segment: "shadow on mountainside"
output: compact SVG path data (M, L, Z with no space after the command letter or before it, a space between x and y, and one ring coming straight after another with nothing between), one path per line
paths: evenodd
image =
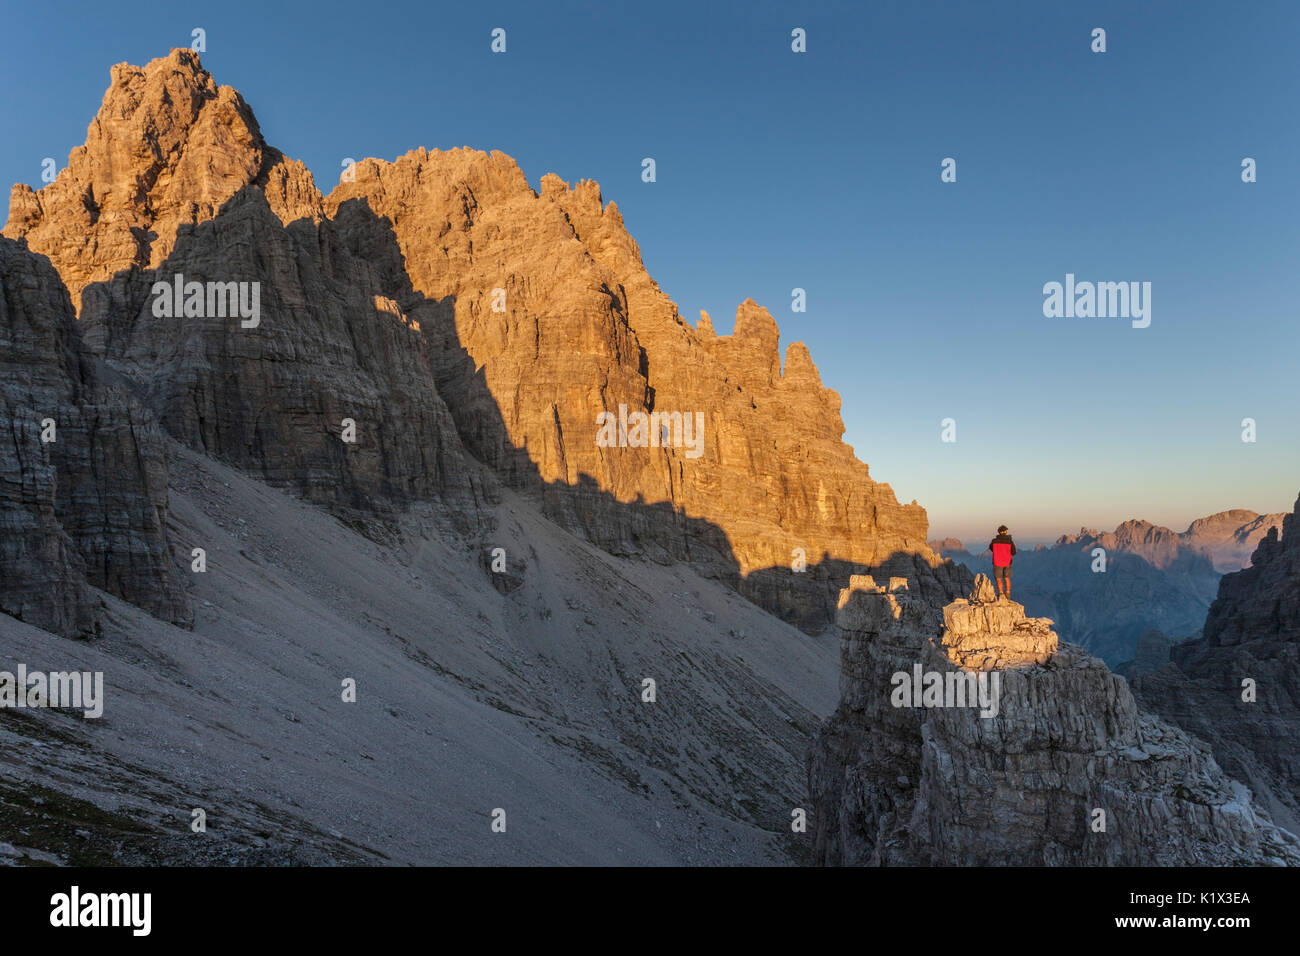
M595 834L539 845L542 859L613 860L609 834L651 823L636 851L657 862L717 861L734 840L754 861L803 861L807 847L790 831L790 809L804 800L803 757L817 722L834 708L839 644L790 631L762 609L817 634L830 619L841 587L854 571L910 578L916 590L942 589L940 576L909 553L899 551L872 568L813 554L805 570L777 566L744 573L724 529L662 501L620 501L585 472L570 483L543 480L528 451L510 443L498 399L456 336L454 299L431 300L412 289L390 222L373 216L364 200L345 204L334 220L279 222L257 189L245 189L208 222L184 227L159 270L128 270L85 288L80 324L65 294L55 316L113 389L129 392L150 429L160 424L175 442L159 443L160 485L141 497L167 517L164 545L196 610L196 628L185 635L100 593L93 596L105 625L104 641L41 643L41 632L4 618L10 657L64 668L70 655L114 676L114 710L108 722L78 728L78 739L11 769L20 780L42 780L69 767L96 792L135 791L150 773L165 785L219 767L224 783L207 782L205 793L256 797L301 780L261 760L302 761L343 800L372 799L364 779L376 757L392 783L368 810L383 828L428 812L421 787L433 771L458 780L437 806L463 860L501 852L458 816L486 797L471 791L489 762L493 786L544 807L569 806L564 816ZM261 322L254 330L230 316L154 315L153 286L178 274L187 281L260 283ZM394 706L343 720L322 705L320 693L346 673ZM366 844L423 863L450 852L423 830ZM195 763L186 732L201 709L207 760ZM665 693L659 707L640 707L640 680L656 674ZM510 543L510 575L495 575L483 555L502 542ZM147 611L145 584L104 589ZM583 824L610 799L622 803L607 827ZM190 550L197 543L209 551L209 574L191 575ZM426 735L451 721L457 728L431 750ZM314 822L331 814L324 805L290 815ZM347 417L357 425L355 445L340 440ZM20 747L30 728L0 726ZM241 689L229 699L205 690L226 683ZM315 850L330 852L326 835L308 835ZM86 767L127 765L112 778ZM521 761L539 782L520 783ZM443 745L462 751L448 764ZM316 797L295 788L303 807Z
M724 582L758 606L812 635L830 625L839 591L853 574L904 575L923 596L942 603L969 590L970 574L952 563L935 569L916 555L899 551L875 566L810 554L805 568L774 566L743 572L725 530L707 519L692 517L668 501L620 501L584 472L573 483L544 480L528 449L512 444L500 405L512 396L496 396L456 331L454 296L433 300L414 289L391 221L375 215L364 198L346 200L331 219L280 224L259 189L246 186L210 221L181 228L171 255L157 270L124 272L84 290L82 324L88 345L129 380L171 435L194 449L290 490L349 521L392 513L420 500L441 502L458 532L479 533L495 479L535 500L547 518L614 555L663 563L686 562L707 577ZM152 284L178 274L188 281L258 281L262 289L262 324L246 332L229 318L155 318L149 310ZM357 442L350 447L338 439L343 418L357 422ZM647 456L657 449L622 448L611 453ZM461 449L487 467L488 476L470 465Z

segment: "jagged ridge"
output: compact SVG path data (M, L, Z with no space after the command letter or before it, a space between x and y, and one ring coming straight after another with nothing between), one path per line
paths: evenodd
M752 301L739 306L734 334L718 337L706 317L693 329L647 273L617 210L590 181L572 187L548 174L534 192L515 162L499 152L417 150L391 163L367 159L324 200L304 168L265 143L250 108L234 90L216 85L191 51L179 50L140 69L120 64L88 135L54 183L38 192L15 186L6 233L50 257L79 304L88 344L138 383L160 422L180 440L335 507L371 507L443 495L462 508L479 494L459 460L461 443L510 484L540 494L547 515L614 553L690 561L780 615L814 631L827 622L838 585L849 571L876 568L910 574L918 588L943 599L969 581L926 548L924 508L900 504L843 443L839 395L823 386L804 345L789 345L782 366L776 322ZM149 311L149 286L180 272L191 278L263 282L267 316L261 328L243 335L217 320L156 320ZM701 457L688 457L685 447L605 448L596 443L598 414L630 410L705 413ZM345 415L357 419L364 439L356 456L332 446L329 433ZM385 411L416 383L414 421ZM496 289L505 290L505 311L492 310ZM402 331L375 330L396 315ZM801 553L810 567L803 575L791 570ZM335 472L344 473L337 493L326 488ZM443 405L456 428L442 428Z
M1145 672L1133 676L1133 690L1142 703L1212 744L1217 758L1228 772L1248 783L1280 823L1300 831L1300 755L1294 742L1300 735L1300 497L1293 512L1284 516L1281 535L1272 527L1253 553L1251 567L1221 578L1218 595L1207 615L1202 638L1173 646L1163 661L1146 661ZM1254 700L1246 700L1246 680L1253 682Z

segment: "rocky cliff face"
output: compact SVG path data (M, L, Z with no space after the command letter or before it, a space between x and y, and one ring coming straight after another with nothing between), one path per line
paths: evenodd
M26 239L31 249L50 258L79 309L84 286L132 268L155 268L169 256L180 226L206 221L241 188L256 182L265 188L269 202L283 221L319 214L320 198L305 167L264 144L253 112L234 89L216 84L192 51L179 49L141 69L124 63L112 67L110 86L88 130L85 145L75 148L54 182L36 192L23 183L13 186L5 237Z
M1300 503L1297 499L1296 511L1284 517L1281 536L1274 527L1253 552L1251 568L1223 576L1217 597L1206 618L1203 638L1173 646L1167 665L1133 677L1134 694L1147 706L1210 743L1224 769L1250 785L1279 822L1300 832L1300 756L1294 743L1300 735Z
M245 187L205 224L181 227L171 252L157 269L139 271L86 287L82 313L87 343L133 381L167 430L190 447L253 473L335 511L381 513L418 501L438 502L460 528L473 528L484 491L479 473L466 458L448 409L437 391L420 327L394 303L377 269L356 250L356 244L372 227L373 217L343 215L333 222L298 221L285 228L258 187ZM237 315L155 315L154 282L173 287L178 274L187 283L240 283L258 288L260 322L248 329Z
M0 609L37 626L66 635L86 635L95 627L98 603L87 584L113 593L168 621L186 624L191 616L167 538L168 489L164 438L146 411L123 390L106 384L81 339L67 292L49 261L10 239L0 238L0 476L0 518L5 530L0 542Z
M900 580L880 588L870 577L856 577L841 594L837 622L842 634L840 707L815 740L808 762L818 863L837 865L1167 865L1300 862L1300 840L1275 826L1243 785L1225 776L1203 744L1168 723L1139 711L1124 681L1077 647L1059 643L1047 620L1026 618L1021 604L989 601L991 590L981 575L976 592L939 610L912 595Z
M834 586L850 568L881 567L911 574L920 588L945 596L956 571L943 570L924 542L925 512L915 504L899 505L888 485L877 484L843 442L839 395L823 386L805 346L794 342L781 358L778 327L767 312L750 300L739 306L733 335L716 336L707 314L692 328L649 275L614 203L605 204L595 182L568 183L548 174L534 192L515 163L502 154L458 149L447 152L416 150L393 163L365 160L325 201L329 213L358 198L392 224L415 291L446 310L427 324L444 335L438 378L470 448L521 487L542 487L549 515L616 553L683 558L711 567L767 608L812 630L828 620ZM624 416L661 413L699 423L695 449L651 424L651 447L637 447L636 425L629 425L627 447L611 447L597 439L601 415ZM805 574L792 570L802 556L810 568Z
M458 526L473 526L481 483L465 459L445 403L437 393L419 326L395 306L367 253L381 262L396 255L396 247L353 250L358 242L370 242L374 217L338 217L351 225L321 221L321 198L305 168L265 144L250 108L231 87L218 87L191 51L178 50L142 69L119 65L86 139L53 184L37 193L15 186L7 234L20 235L51 258L80 304L86 342L136 385L145 401L170 434L194 448L264 477L339 512L388 510L418 500L441 500ZM182 293L160 310L155 285L174 286ZM195 282L203 292L191 309L186 289ZM208 290L236 285L233 297Z
M872 568L909 575L918 590L942 600L969 584L969 574L941 562L925 545L926 512L898 502L843 442L839 396L823 386L805 346L795 342L781 356L776 322L752 301L741 304L732 336L717 336L706 315L692 328L649 276L617 210L591 181L571 186L548 174L535 192L513 160L499 152L417 150L391 163L365 159L323 201L305 170L265 143L251 111L235 91L217 85L187 50L140 68L117 66L99 114L56 182L38 192L15 186L6 232L49 256L79 303L89 345L134 381L167 431L192 446L337 509L376 508L435 497L465 515L485 493L463 451L488 464L505 482L539 497L548 516L615 554L690 562L810 632L827 624L837 589L851 571ZM153 283L183 281L259 283L263 315L260 327L246 329L230 317L155 315ZM344 417L356 421L358 442L346 448L339 439Z

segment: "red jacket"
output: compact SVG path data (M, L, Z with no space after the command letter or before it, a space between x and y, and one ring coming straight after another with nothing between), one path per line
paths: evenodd
M1011 567L1013 556L1018 552L1010 535L1004 533L996 536L989 544L989 549L992 553L994 567Z

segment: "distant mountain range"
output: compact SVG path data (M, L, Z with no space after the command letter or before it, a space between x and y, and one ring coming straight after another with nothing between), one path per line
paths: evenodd
M1135 656L1138 637L1147 629L1157 629L1175 639L1197 636L1216 593L1221 575L1247 567L1252 552L1271 527L1280 527L1285 513L1260 514L1246 509L1233 509L1194 520L1183 533L1142 520L1127 520L1110 533L1084 528L1076 534L1060 536L1050 547L1021 548L1014 562L1012 593L1032 614L1052 618L1062 639L1084 647L1114 666ZM955 537L928 542L932 550L977 572L991 573L991 557L987 548L974 553ZM1105 572L1094 556L1097 547L1105 551Z
M1200 637L1162 650L1156 641L1132 670L1130 681L1139 705L1154 711L1209 743L1221 768L1248 785L1274 821L1294 832L1300 829L1300 753L1295 744L1300 728L1300 559L1300 497L1292 514L1286 515L1280 531L1271 527L1253 554L1249 568L1224 575Z

